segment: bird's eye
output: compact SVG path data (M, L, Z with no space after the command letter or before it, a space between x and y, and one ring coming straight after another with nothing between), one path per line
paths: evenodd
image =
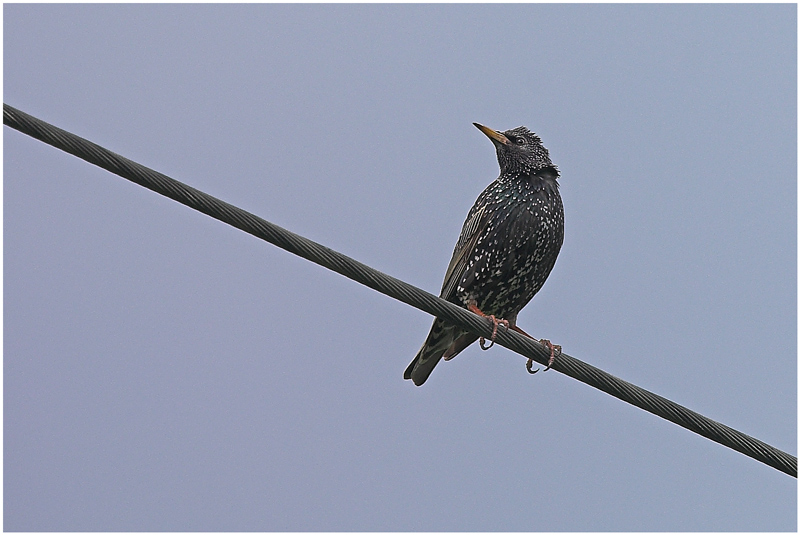
M524 145L526 142L525 138L521 137L519 137L515 139L515 143L519 145Z

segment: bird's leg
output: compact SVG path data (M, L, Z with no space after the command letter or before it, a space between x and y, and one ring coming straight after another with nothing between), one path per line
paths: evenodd
M479 343L482 350L487 350L493 346L499 325L503 325L506 330L509 328L509 322L504 319L498 319L493 315L486 315L477 307L477 303L473 300L468 303L467 308L472 312L482 317L485 317L489 319L493 322L493 329L489 345L485 345L485 338L480 336Z
M526 364L526 368L529 374L536 374L539 370L539 367L535 370L532 369L533 363L533 359L529 358ZM515 324L511 329L525 336L534 340L538 340L533 337L517 326Z
M480 336L479 343L481 349L488 350L493 346L499 325L503 325L506 330L510 329L536 341L550 349L550 356L547 365L543 371L549 370L554 362L557 355L562 353L562 346L552 344L548 339L537 339L527 333L516 325L511 325L506 319L498 319L493 315L487 315L478 308L476 301L472 300L468 303L467 308L472 312L482 317L489 318L493 323L493 329L489 345L485 345L485 338ZM533 360L529 358L525 368L530 374L534 374L540 370L532 370Z
M550 349L550 357L546 366L545 371L549 370L554 362L556 355L556 351L560 355L562 351L562 347L559 345L555 345L550 342L551 341L546 339L542 339L538 341Z
M542 339L538 340L533 337L515 325L510 328L525 336L537 341L550 349L550 356L545 371L550 369L556 357L556 351L559 355L562 350L561 346L552 344L548 339ZM533 360L529 358L526 367L527 371L532 374L533 374L540 370L532 370Z

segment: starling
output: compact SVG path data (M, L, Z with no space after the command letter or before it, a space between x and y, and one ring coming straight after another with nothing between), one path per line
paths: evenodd
M467 216L444 279L440 297L495 321L495 333L499 324L526 334L516 326L517 315L542 287L553 267L563 242L564 224L563 207L557 184L559 173L538 136L524 127L499 132L473 122L495 145L501 174L479 196ZM440 359L450 360L478 339L478 335L468 332L437 317L425 342L405 372L404 379L411 379L418 386L424 383ZM543 340L550 347L552 360L553 345Z

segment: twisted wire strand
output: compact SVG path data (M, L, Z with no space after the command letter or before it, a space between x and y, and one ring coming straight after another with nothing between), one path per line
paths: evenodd
M492 331L491 321L396 278L383 273L336 251L280 227L250 213L121 156L87 140L38 119L4 103L4 124L21 132L129 180L331 270L384 294L430 314L447 320L480 336L489 337ZM553 364L553 369L734 450L797 478L797 458L772 446L617 377L562 352ZM496 337L497 343L543 365L547 363L550 353L543 345L513 331L499 330Z

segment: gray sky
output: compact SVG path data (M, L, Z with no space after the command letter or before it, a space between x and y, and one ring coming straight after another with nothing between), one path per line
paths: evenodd
M432 292L437 292L467 210L499 172L492 145L471 123L477 121L500 130L525 125L539 134L560 169L567 225L564 247L548 283L518 319L524 330L563 345L565 352L796 455L797 449L797 210L796 5L243 5L4 5L4 98L5 102ZM421 389L401 377L430 328L429 316L4 127L4 509L6 530L660 530L796 530L797 480L555 372L527 375L524 358L499 347L484 353L474 346L438 368Z

